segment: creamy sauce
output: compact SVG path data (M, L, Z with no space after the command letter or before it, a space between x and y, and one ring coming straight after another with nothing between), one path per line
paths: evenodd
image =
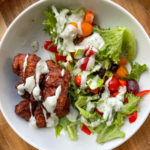
M96 89L98 84L97 83L97 82L99 78L99 76L97 74L94 78L89 80L88 82L90 83L91 81L90 88L91 89L93 90Z
M64 76L65 72L64 68L63 70L62 68L61 74L62 78Z
M48 67L45 61L41 60L37 63L36 68L36 72L35 76L36 80L36 85L34 89L33 90L33 96L35 100L41 100L40 91L39 83L40 77L40 75L45 74L49 72Z
M31 47L33 52L37 52L39 49L39 42L37 41L33 41L31 45Z
M30 101L29 105L29 109L30 109L31 116L29 120L29 126L35 129L37 129L36 120L32 113L32 105Z
M54 113L55 107L56 109L57 100L61 92L61 86L58 86L57 88L54 96L47 97L46 101L43 103L44 106L49 113Z
M35 86L35 83L34 76L32 76L27 78L26 79L25 84L20 84L17 88L19 96L20 95L24 95L26 90L30 95Z
M95 108L95 104L89 101L87 104L86 111L90 112L91 110Z
M83 71L83 74L81 76L81 88L84 88L82 89L86 88L87 84L86 83L88 74L90 73L86 71Z
M106 122L107 126L110 126L113 121L114 113L112 112L117 112L121 111L122 107L123 109L123 104L124 96L126 92L126 88L125 86L123 87L120 86L118 92L120 93L115 97L110 97L110 93L108 89L108 84L111 79L112 78L109 78L106 83L105 86L105 91L102 95L101 101L102 100L104 100L104 102L97 105L97 109L101 112L103 113L103 117Z
M23 77L27 66L28 56L30 55L27 54L24 61L23 68Z
M74 122L76 121L79 114L79 112L74 108L72 108L74 107L70 105L70 111L66 116L69 121Z
M56 19L57 21L56 25L57 33L61 34L60 33L64 30L65 25L67 22L67 13L70 11L68 9L64 9L59 13L54 5L53 7L52 5L52 9L55 14Z
M93 50L96 51L102 48L104 44L104 40L103 39L100 35L99 33L95 32L90 36L89 36L83 40L80 44L80 45L88 47L88 48Z
M86 69L88 71L92 70L91 69L95 64L95 55L91 55L93 56L90 56Z

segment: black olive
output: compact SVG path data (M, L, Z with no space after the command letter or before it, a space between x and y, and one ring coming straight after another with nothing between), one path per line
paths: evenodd
M118 64L112 64L110 70L111 71L115 73L117 70L119 66Z

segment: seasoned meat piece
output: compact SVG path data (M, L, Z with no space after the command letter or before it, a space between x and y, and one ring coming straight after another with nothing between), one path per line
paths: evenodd
M50 114L48 113L46 113L46 118L45 117L43 113L43 109L45 109L42 104L39 104L36 108L35 112L34 113L35 118L36 120L36 124L38 128L42 128L46 127L46 120L49 116L50 118ZM44 111L46 112L46 110Z
M28 77L35 75L36 65L40 59L40 57L39 57L34 54L19 54L15 56L13 62L12 69L13 67L13 72L19 76L20 76L23 82L25 83L25 79ZM24 64L24 63L26 63L25 67ZM26 72L23 72L24 71Z
M49 70L49 72L45 77L43 92L43 97L44 101L50 96L54 96L56 91L57 87L61 85L61 92L58 98L55 111L57 116L60 117L64 116L65 115L69 112L69 108L70 104L68 97L68 93L69 83L71 79L71 76L69 71L68 70L64 70L64 74L63 76L61 75L62 69L56 64L53 61L49 60L47 62L46 60Z
M30 100L26 99L20 102L20 103L16 105L15 110L16 114L23 118L27 121L29 121L29 120L31 116L30 108L30 104L31 102L32 109L32 115L35 110L37 103L38 102L32 102Z

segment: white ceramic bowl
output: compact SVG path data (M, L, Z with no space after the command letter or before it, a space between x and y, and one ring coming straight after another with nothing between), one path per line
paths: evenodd
M50 39L42 30L42 22L44 18L44 12L47 8L48 5L53 4L60 8L61 6L72 8L76 8L82 6L88 9L93 10L96 14L96 19L99 24L103 27L107 27L124 26L130 28L134 35L137 41L137 55L136 60L141 63L146 63L150 68L150 52L149 50L150 46L150 42L149 38L143 28L131 14L130 14L124 9L118 5L111 1L97 0L50 0L48 1L40 1L34 4L21 13L13 22L9 27L1 41L0 48L0 100L1 110L7 121L16 133L27 142L33 146L39 149L52 150L58 150L62 149L69 150L79 150L83 149L90 150L92 149L97 150L112 149L118 146L124 142L134 134L142 125L149 114L150 108L150 95L146 96L144 101L140 103L141 112L138 113L138 118L136 122L130 125L127 120L122 128L122 130L126 133L126 137L123 139L118 139L108 142L104 145L100 145L96 143L96 136L88 136L83 133L79 132L79 137L78 141L74 142L70 141L67 137L61 136L56 139L54 129L44 129L34 130L28 126L28 124L22 119L17 116L14 111L15 106L21 99L17 94L17 90L13 87L18 80L17 76L13 74L12 69L12 62L13 58L16 54L20 52L25 53L30 52L31 47L30 46L34 40L38 40L40 43L40 50L37 55L47 58L49 57L49 54L43 51L43 45L44 41ZM150 72L148 71L141 76L139 84L142 90L146 89L150 89Z

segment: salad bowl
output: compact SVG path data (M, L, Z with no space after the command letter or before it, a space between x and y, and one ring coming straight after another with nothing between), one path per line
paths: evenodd
M27 142L38 149L51 150L56 149L83 149L83 147L88 150L93 149L101 149L105 150L112 149L120 145L130 138L141 126L144 122L148 116L150 111L150 103L149 101L150 95L144 96L144 101L140 102L139 106L141 111L139 112L137 121L131 125L126 119L124 126L120 129L126 133L125 138L121 139L117 139L106 143L102 145L95 143L95 135L87 136L81 131L78 132L79 136L78 140L74 142L69 140L68 137L64 137L66 133L62 132L60 137L56 138L54 129L45 129L35 130L31 128L22 120L15 115L14 110L15 105L19 102L20 99L16 92L14 86L17 81L16 76L12 72L12 62L13 58L16 54L20 52L25 53L31 53L31 45L34 41L38 41L40 50L36 53L44 59L48 59L50 57L48 53L44 51L43 45L44 41L49 40L49 36L43 32L43 27L42 23L45 18L44 12L49 5L54 5L58 8L66 7L69 8L74 8L83 7L90 10L94 11L96 15L96 22L101 25L101 28L112 28L117 26L121 26L129 28L135 36L137 45L137 55L135 60L142 64L146 64L150 69L150 63L149 59L150 55L149 51L150 45L150 41L148 36L138 21L130 14L124 9L118 5L111 1L103 0L92 0L94 1L86 0L60 0L44 0L36 3L32 5L21 13L12 23L7 30L2 39L0 45L0 53L1 59L0 68L1 74L0 83L0 104L1 110L4 116L9 124L17 134ZM139 81L140 90L149 89L150 77L150 72L146 71L141 77Z

